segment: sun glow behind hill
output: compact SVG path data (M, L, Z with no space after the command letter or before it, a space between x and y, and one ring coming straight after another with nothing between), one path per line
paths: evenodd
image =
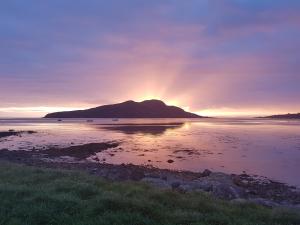
M269 108L271 109L253 108L248 109L230 108L220 108L196 109L183 103L190 101L183 99L168 99L162 98L157 95L153 94L147 94L142 97L135 99L135 101L140 102L147 100L155 99L163 101L166 105L179 107L185 110L185 111L195 113L202 116L215 117L250 117L265 116L277 114L281 114L290 113L281 109ZM6 107L0 108L0 117L5 118L15 118L19 117L26 118L42 117L49 113L65 111L82 110L108 104L112 104L126 101L125 99L120 101L115 101L111 103L87 104L81 104L69 106L36 106L14 107ZM293 113L297 113L296 109Z
M0 24L1 35L0 58L0 117L24 116L29 117L41 116L49 112L87 108L130 100L161 99L169 105L176 105L188 111L195 112L205 116L246 116L300 112L299 98L300 94L299 83L300 58L299 1L292 0L280 1L227 1L220 3L213 1L177 1L142 1L136 4L131 0L120 1L116 4L106 1L73 1L71 8L66 1L47 1L47 7L40 1L28 1L21 5L14 1L5 1L0 8L0 19L5 22ZM55 15L57 24L50 15Z
M160 97L152 94L148 94L144 96L140 98L139 97L137 101L140 102L142 101L154 99L163 101L166 105L172 106L176 106L181 108L184 109L184 110L189 112L190 111L190 107L183 104L183 102L177 99L165 99L161 97Z

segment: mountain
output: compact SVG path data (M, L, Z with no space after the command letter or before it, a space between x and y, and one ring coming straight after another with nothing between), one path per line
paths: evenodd
M273 115L264 117L260 117L260 118L264 118L277 119L300 119L300 113L291 114L289 113L287 114L277 115Z
M99 106L99 107L83 110L70 111L64 112L58 112L47 114L44 118L201 118L201 116L193 113L187 112L182 109L178 107L172 106L167 106L163 101L157 100L147 100L142 102L128 101L117 104Z

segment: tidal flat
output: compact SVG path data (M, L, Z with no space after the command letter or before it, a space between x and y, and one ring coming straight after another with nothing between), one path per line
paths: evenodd
M109 119L94 119L89 121L82 119L64 119L60 121L56 119L0 119L0 131L5 132L9 130L20 131L32 131L36 132L0 138L0 149L7 149L11 151L23 150L28 151L39 149L63 148L92 143L99 143L116 142L119 146L102 151L96 151L84 157L89 161L112 164L130 164L156 167L161 169L180 170L196 172L200 172L206 169L216 172L232 173L237 174L244 173L261 176L291 185L300 187L300 180L298 174L300 170L300 120L244 119L206 119L120 119L116 122Z

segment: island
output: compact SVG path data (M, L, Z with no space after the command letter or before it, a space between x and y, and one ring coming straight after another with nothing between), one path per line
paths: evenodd
M166 105L163 101L159 100L147 100L140 102L136 102L132 100L116 104L106 105L101 106L84 110L69 111L61 112L57 112L51 113L46 115L45 118L202 118L204 117L193 113L187 112L179 107Z
M273 115L264 117L260 117L258 118L262 118L277 119L300 119L300 113L295 113L293 114L289 113L287 114Z

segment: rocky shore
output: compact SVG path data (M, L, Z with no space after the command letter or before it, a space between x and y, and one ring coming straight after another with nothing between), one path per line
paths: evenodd
M197 191L211 193L214 197L231 201L236 204L241 204L247 202L257 203L269 207L286 207L295 208L300 210L300 191L298 188L291 186L262 177L245 174L228 174L206 170L198 173L186 171L174 171L150 167L140 166L129 164L115 165L97 162L91 162L85 159L89 156L106 149L118 147L119 143L115 142L108 142L106 143L93 143L65 148L34 149L30 151L10 151L7 149L0 150L0 160L23 164L37 167L56 168L75 170L82 170L95 175L114 181L138 181L145 182L160 188L174 190L182 193Z
M0 138L5 138L12 136L20 136L25 133L30 134L37 133L34 131L22 131L8 130L10 131L6 131L0 132ZM1 139L0 140L1 142Z

